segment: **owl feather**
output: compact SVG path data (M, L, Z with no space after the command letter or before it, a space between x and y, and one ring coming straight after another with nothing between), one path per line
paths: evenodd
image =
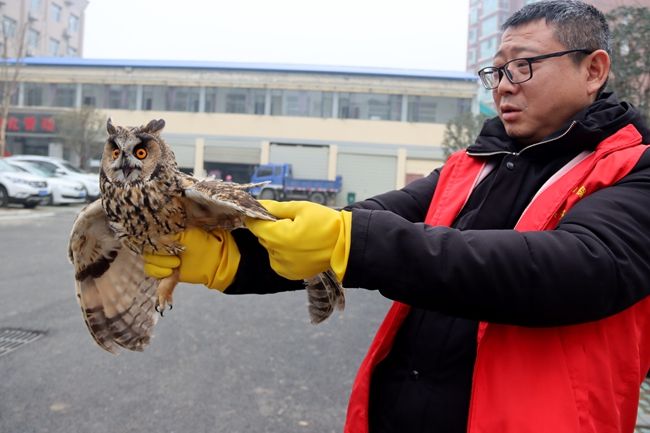
M107 124L108 137L103 151L100 175L101 198L85 207L75 219L69 241L68 256L74 266L76 296L87 328L97 345L112 353L119 353L121 348L140 352L149 344L155 324L167 308L171 309L173 292L178 280L178 271L174 271L171 276L160 280L147 276L144 272L143 252L156 252L177 255L183 251L183 246L175 241L174 235L190 227L198 227L205 230L244 228L245 218L276 219L248 193L249 189L261 184L242 184L206 179L200 180L179 170L172 151L159 134L165 125L164 120L153 120L145 126L133 127L115 126L109 118ZM344 309L344 291L333 272L329 270L304 281L308 297L308 309L312 323L320 323L332 314L334 309Z

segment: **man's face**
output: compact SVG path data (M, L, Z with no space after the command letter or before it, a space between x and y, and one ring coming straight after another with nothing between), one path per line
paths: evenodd
M518 84L511 84L504 75L497 88L493 90L493 96L499 117L504 124L507 134L523 144L530 144L541 141L545 137L561 128L563 124L579 111L591 103L594 95L589 95L586 86L588 74L583 64L577 65L570 55L545 59L532 64L533 74L531 80ZM521 26L505 30L502 36L502 41L493 62L494 66L501 66L506 62L515 58L530 57L571 49L579 49L585 47L565 47L554 37L554 29L543 20L538 20Z

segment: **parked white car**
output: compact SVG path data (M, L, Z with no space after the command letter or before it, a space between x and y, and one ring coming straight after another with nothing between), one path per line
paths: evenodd
M12 160L8 160L10 164L28 173L46 178L51 190L50 200L48 204L56 205L82 203L86 202L86 189L80 181L70 179L55 173L47 172L34 163L28 161Z
M86 189L87 201L93 201L100 196L99 181L99 175L85 172L74 166L67 161L55 157L35 155L15 155L6 158L9 162L10 160L19 161L27 161L35 164L46 172L82 182Z
M42 177L23 172L17 168L11 165L3 159L0 159L0 207L5 207L11 203L21 204L26 208L34 208L39 204L49 201L51 192L46 180Z

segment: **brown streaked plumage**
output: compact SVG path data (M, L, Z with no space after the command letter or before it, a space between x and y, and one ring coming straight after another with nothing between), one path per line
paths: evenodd
M166 123L162 120L153 120L145 126L135 127L114 126L109 118L107 124L108 138L104 147L100 175L101 198L83 209L75 220L69 240L69 257L74 266L76 293L86 325L97 344L109 352L118 353L121 348L140 351L149 343L155 323L167 307L171 308L173 290L178 282L178 272L160 281L148 276L143 271L143 251L179 254L184 247L173 240L173 235L193 225L209 231L218 228L229 230L244 227L245 217L275 220L246 190L256 185L197 179L178 170L174 154L159 134ZM318 323L328 318L334 308L342 309L344 305L343 289L332 272L328 271L305 281L312 323Z

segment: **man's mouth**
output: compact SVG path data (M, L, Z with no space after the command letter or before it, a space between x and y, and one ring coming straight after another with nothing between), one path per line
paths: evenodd
M500 107L501 117L503 121L508 122L516 120L519 116L521 112L521 110L511 105L504 105Z

